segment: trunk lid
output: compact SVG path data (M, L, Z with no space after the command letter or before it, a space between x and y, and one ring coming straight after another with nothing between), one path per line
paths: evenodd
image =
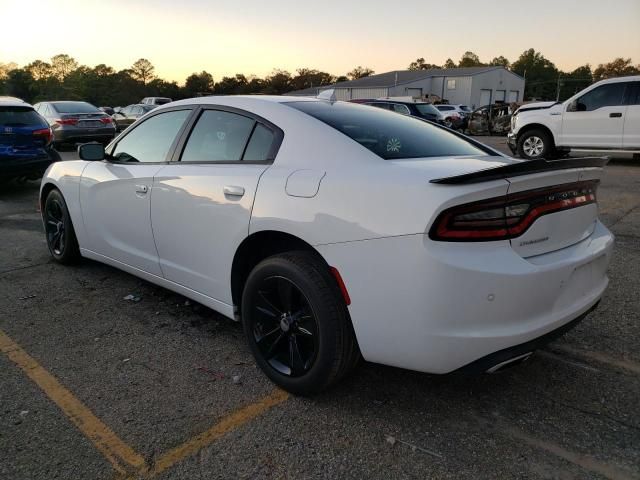
M594 231L598 215L598 204L594 202L541 216L521 235L510 240L513 249L524 258L559 250L579 242L590 236ZM553 196L559 201L581 195L580 188L591 181L600 181L603 174L603 169L598 167L588 167L554 171L510 178L507 179L510 183L507 195L511 196L522 192L534 190L549 191L549 196ZM554 187L567 185L566 190L559 190Z

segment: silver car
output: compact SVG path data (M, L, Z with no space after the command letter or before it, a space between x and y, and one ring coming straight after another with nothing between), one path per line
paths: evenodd
M107 143L115 136L116 129L112 119L109 115L89 103L81 101L53 101L37 103L34 107L38 113L44 117L50 125L53 135L54 146L66 143L97 141Z

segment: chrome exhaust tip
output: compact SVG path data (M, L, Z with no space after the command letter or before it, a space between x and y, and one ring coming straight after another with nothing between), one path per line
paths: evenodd
M520 355L499 363L486 370L486 372L491 374L496 373L503 370L521 363L529 359L533 352L527 352L527 353Z

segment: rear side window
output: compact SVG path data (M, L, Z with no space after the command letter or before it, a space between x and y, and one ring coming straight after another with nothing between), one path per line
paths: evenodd
M46 125L42 118L36 111L29 107L0 107L0 125L4 126L13 127L36 126L46 126Z
M117 143L112 155L118 162L149 162L154 163L166 161L167 155L178 133L192 110L178 110L165 112L152 117L141 123Z
M241 160L246 145L255 123L253 119L230 112L215 110L205 110L201 115L191 133L185 147L181 158L181 162L224 162Z
M623 82L617 82L599 86L579 98L576 105L577 111L591 111L608 106L617 106L622 104L623 96L626 84Z
M264 161L270 159L269 157L274 140L274 134L271 130L260 124L257 124L252 135L242 160L251 161Z
M451 106L437 106L436 108L441 111L450 111L455 110L455 108Z
M287 105L303 112L329 125L384 159L401 159L446 156L479 155L488 155L485 151L452 133L422 120L382 110L351 103L339 102L307 101L303 102L289 102Z

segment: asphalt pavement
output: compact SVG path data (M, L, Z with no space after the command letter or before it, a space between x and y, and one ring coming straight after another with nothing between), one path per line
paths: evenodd
M599 308L578 326L521 365L499 374L471 377L456 375L434 376L365 363L335 389L313 398L290 397L277 389L259 372L244 341L241 326L190 300L115 269L89 260L68 268L53 263L47 251L37 205L38 181L0 186L0 479L16 480L156 478L161 479L300 479L304 478L421 479L640 479L640 162L622 161L609 163L599 193L601 217L616 235L615 253L609 272L611 283ZM480 139L503 149L502 136ZM73 158L74 152L63 152L63 158Z

